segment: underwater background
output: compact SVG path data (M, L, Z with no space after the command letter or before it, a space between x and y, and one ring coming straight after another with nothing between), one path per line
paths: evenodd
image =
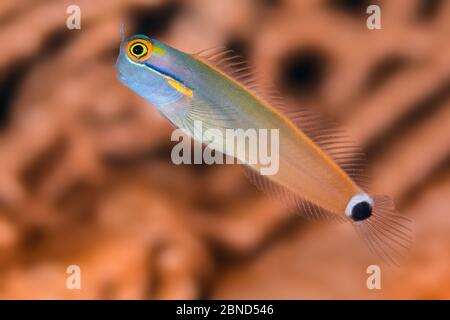
M450 91L450 1L410 0L383 1L345 0L193 0L179 1L159 0L71 1L1 0L0 7L0 299L278 299L450 299ZM170 159L172 127L157 111L118 81L114 63L119 52L121 21L125 24L127 35L143 33L189 53L219 45L235 50L274 83L290 104L316 109L338 120L366 150L372 171L374 192L392 195L401 213L415 220L416 238L408 260L401 268L387 267L369 253L350 225L324 224L308 220L255 190L237 165L174 165ZM368 265L381 264L381 290L369 290L366 285ZM382 30L368 30L366 8L371 4L380 5ZM68 30L66 8L73 3L81 8L81 30ZM71 264L81 267L81 289L67 289L68 268Z

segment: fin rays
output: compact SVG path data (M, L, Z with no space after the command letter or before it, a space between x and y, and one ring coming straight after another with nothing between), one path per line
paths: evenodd
M361 222L354 223L357 232L367 245L372 252L388 264L399 266L406 258L410 250L413 240L412 222L409 218L399 215L395 209L392 201L387 196L376 196L374 199L374 210L371 217Z
M251 168L244 165L243 168L246 176L250 182L263 192L274 197L282 202L292 208L299 209L299 213L303 215L308 219L331 222L339 222L341 223L346 221L346 219L328 211L302 198L291 192L286 188L260 175Z

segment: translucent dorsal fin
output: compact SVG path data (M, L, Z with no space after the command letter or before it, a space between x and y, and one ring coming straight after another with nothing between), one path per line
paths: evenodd
M368 171L367 159L362 149L357 142L349 137L334 121L325 119L312 110L304 108L292 109L285 107L281 107L280 110L324 151L358 184L361 188L367 191L370 186L370 179Z
M228 50L224 47L216 47L204 50L203 50L194 54L194 56L212 65L238 82L248 89L256 93L257 86L260 81L258 74L252 71L252 69L242 56L234 54L233 50Z
M215 47L195 53L194 56L215 67L235 80L262 100L275 108L285 115L339 165L359 186L365 190L369 188L370 177L367 173L367 161L361 147L352 139L347 136L344 130L340 128L335 122L327 119L313 110L301 107L295 108L288 107L283 98L276 89L269 85L262 85L262 77L255 73L246 61L240 56L234 54L232 50L228 50L224 47Z

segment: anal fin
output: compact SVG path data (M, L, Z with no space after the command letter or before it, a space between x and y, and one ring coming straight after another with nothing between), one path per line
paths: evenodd
M244 173L251 183L264 193L275 198L290 208L296 209L298 213L309 219L325 222L337 222L342 223L348 221L343 217L341 217L336 214L332 213L327 210L320 207L307 200L304 199L290 191L285 187L266 177L261 175L257 171L246 165L242 165Z

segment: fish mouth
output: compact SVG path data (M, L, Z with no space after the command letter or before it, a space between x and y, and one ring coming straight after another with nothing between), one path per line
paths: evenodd
M124 82L126 81L126 77L121 74L119 74L117 78L121 81Z
M117 67L116 65L116 76L119 80L123 81L127 79L126 78L123 74Z

